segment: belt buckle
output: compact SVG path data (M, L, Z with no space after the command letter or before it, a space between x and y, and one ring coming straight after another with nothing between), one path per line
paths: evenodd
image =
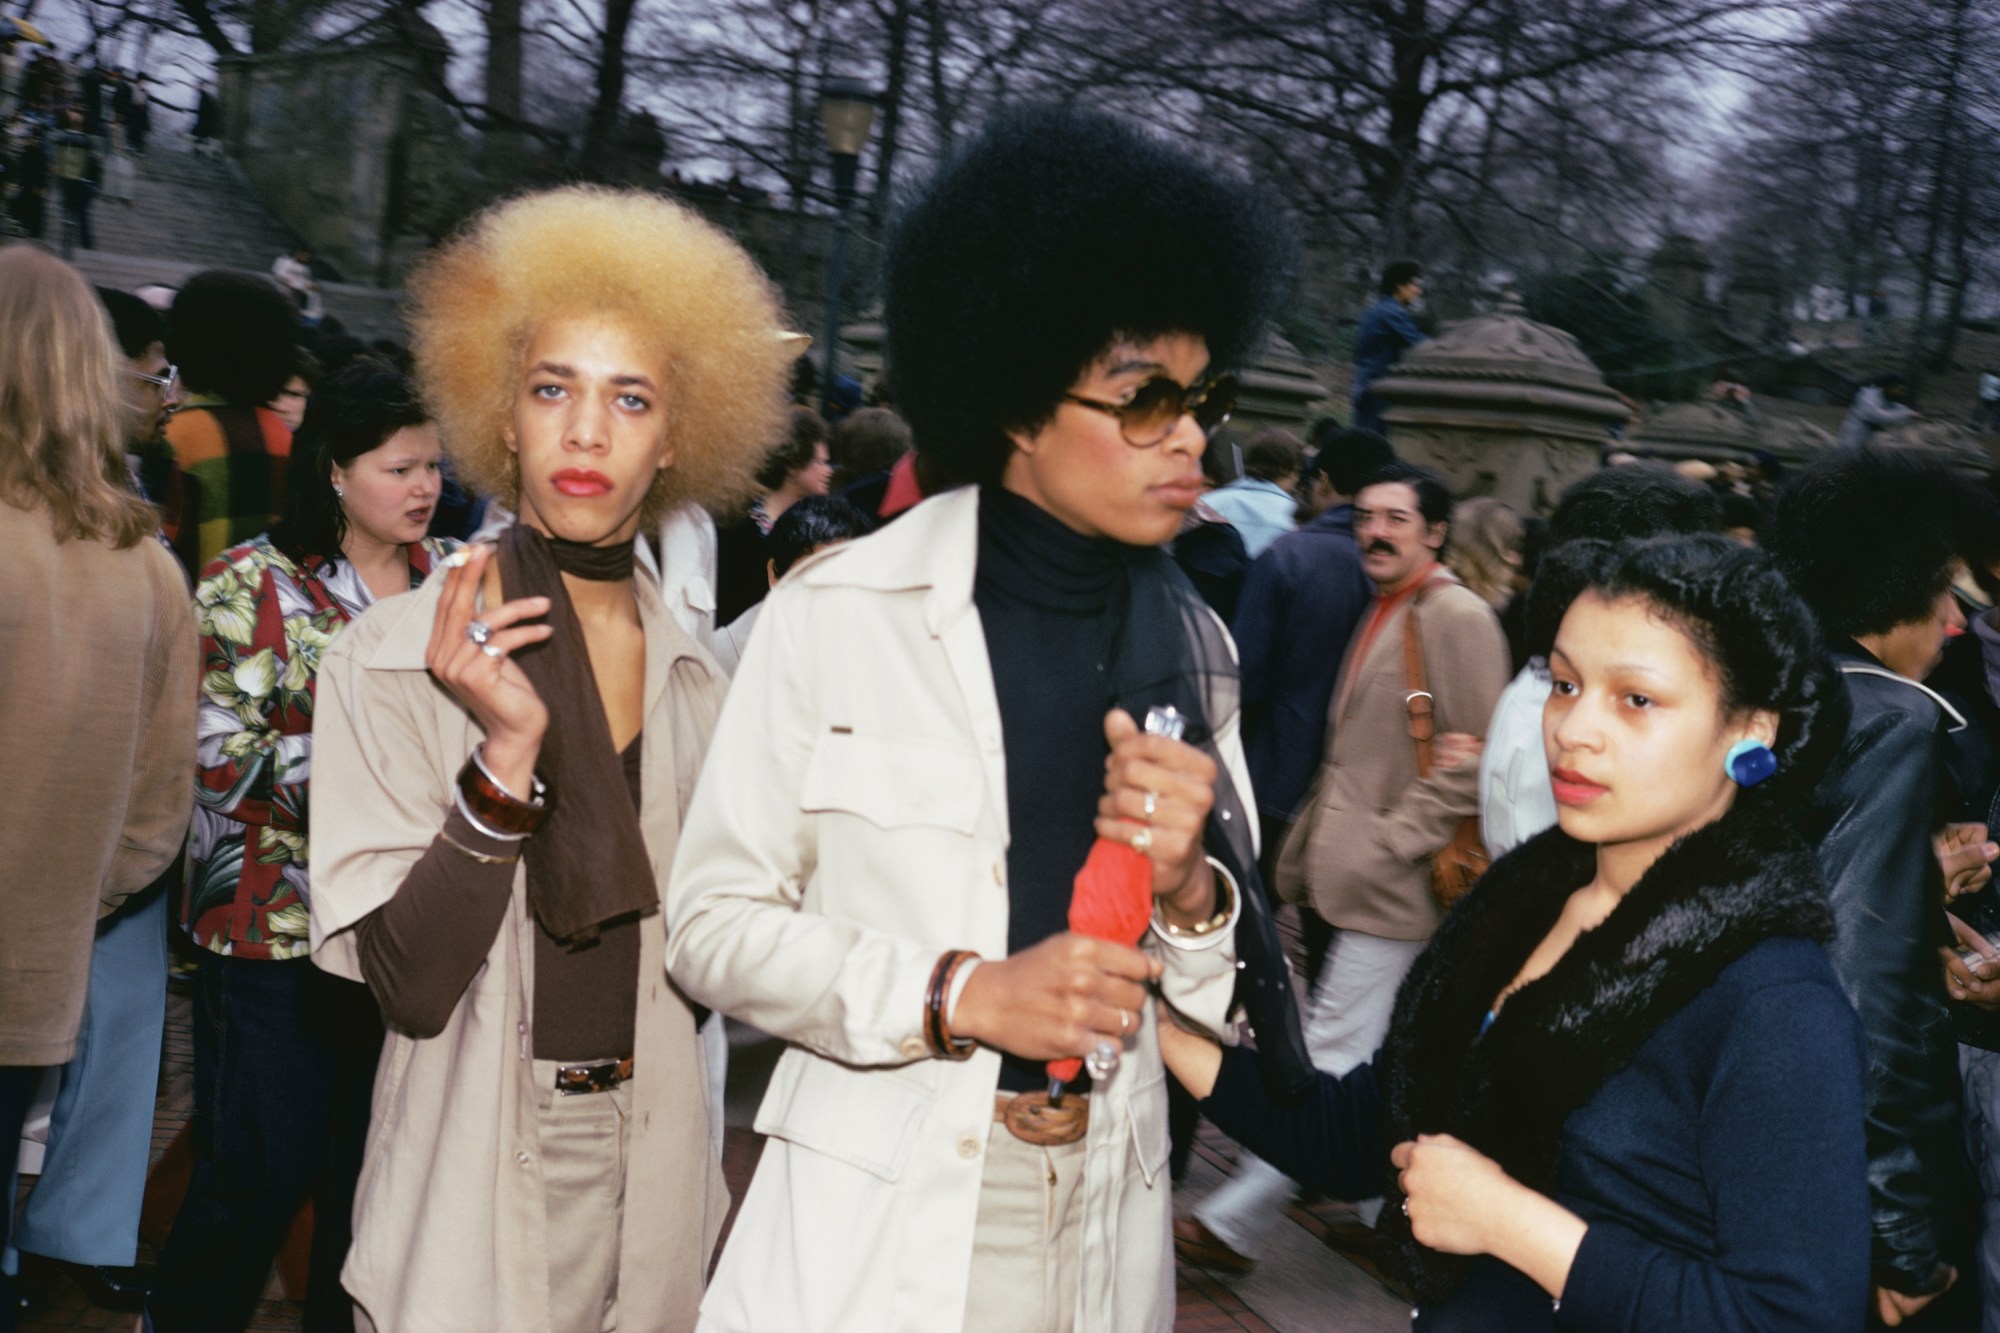
M1082 1140L1087 1130L1088 1114L1088 1097L1083 1094L1072 1094L1064 1098L1061 1106L1052 1106L1045 1091L1021 1092L1008 1099L1001 1116L1002 1122L1012 1135L1023 1142L1039 1146L1065 1146Z
M622 1060L586 1065L559 1066L555 1072L555 1090L558 1096L572 1096L611 1090L632 1078L634 1061L630 1056Z

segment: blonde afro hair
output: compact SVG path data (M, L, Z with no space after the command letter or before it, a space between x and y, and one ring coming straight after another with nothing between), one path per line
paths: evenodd
M515 504L519 485L517 459L505 442L527 347L538 327L555 318L605 315L622 321L660 353L669 368L664 400L675 462L657 476L640 512L647 526L684 500L725 512L754 494L760 461L790 433L786 391L797 345L785 336L777 291L753 261L728 235L677 203L640 191L574 186L519 197L493 206L427 258L410 282L413 346L421 383L439 424L442 440L463 482L474 490Z

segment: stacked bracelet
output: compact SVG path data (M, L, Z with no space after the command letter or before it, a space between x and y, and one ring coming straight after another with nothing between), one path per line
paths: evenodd
M520 859L518 851L511 855L497 856L477 851L456 840L445 830L441 830L438 835L441 840L465 856L481 864L494 865L512 864Z
M1163 905L1156 904L1152 925L1155 935L1174 947L1186 950L1198 950L1214 947L1233 934L1233 924L1241 906L1241 892L1232 874L1216 858L1208 857L1214 876L1218 909L1210 917L1185 927L1169 920Z
M459 810L479 832L500 840L518 841L538 830L549 814L550 792L538 777L533 780L532 800L524 801L514 795L485 767L480 747L476 747L459 773L454 800Z
M970 1057L976 1049L976 1042L968 1038L957 1038L950 1030L947 1012L947 1001L952 989L953 979L965 963L978 958L976 953L966 950L949 950L940 956L931 976L927 990L924 1029L925 1040L934 1054L940 1058L962 1060Z

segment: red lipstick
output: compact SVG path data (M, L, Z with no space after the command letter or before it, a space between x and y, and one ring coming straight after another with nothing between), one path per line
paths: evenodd
M608 494L612 489L612 483L609 478L593 469L570 468L557 472L550 480L558 491L566 496L586 498Z
M1574 806L1584 805L1604 794L1607 788L1572 770L1557 767L1551 771L1552 794L1559 804Z

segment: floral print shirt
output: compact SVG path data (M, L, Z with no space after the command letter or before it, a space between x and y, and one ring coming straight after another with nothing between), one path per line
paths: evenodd
M372 594L351 563L312 557L297 565L262 536L226 551L206 567L195 594L204 664L198 713L197 798L189 842L183 924L197 944L218 953L258 959L304 958L309 954L307 807L314 683L322 652L340 631L374 601ZM429 538L408 548L411 586L417 586L457 543Z

